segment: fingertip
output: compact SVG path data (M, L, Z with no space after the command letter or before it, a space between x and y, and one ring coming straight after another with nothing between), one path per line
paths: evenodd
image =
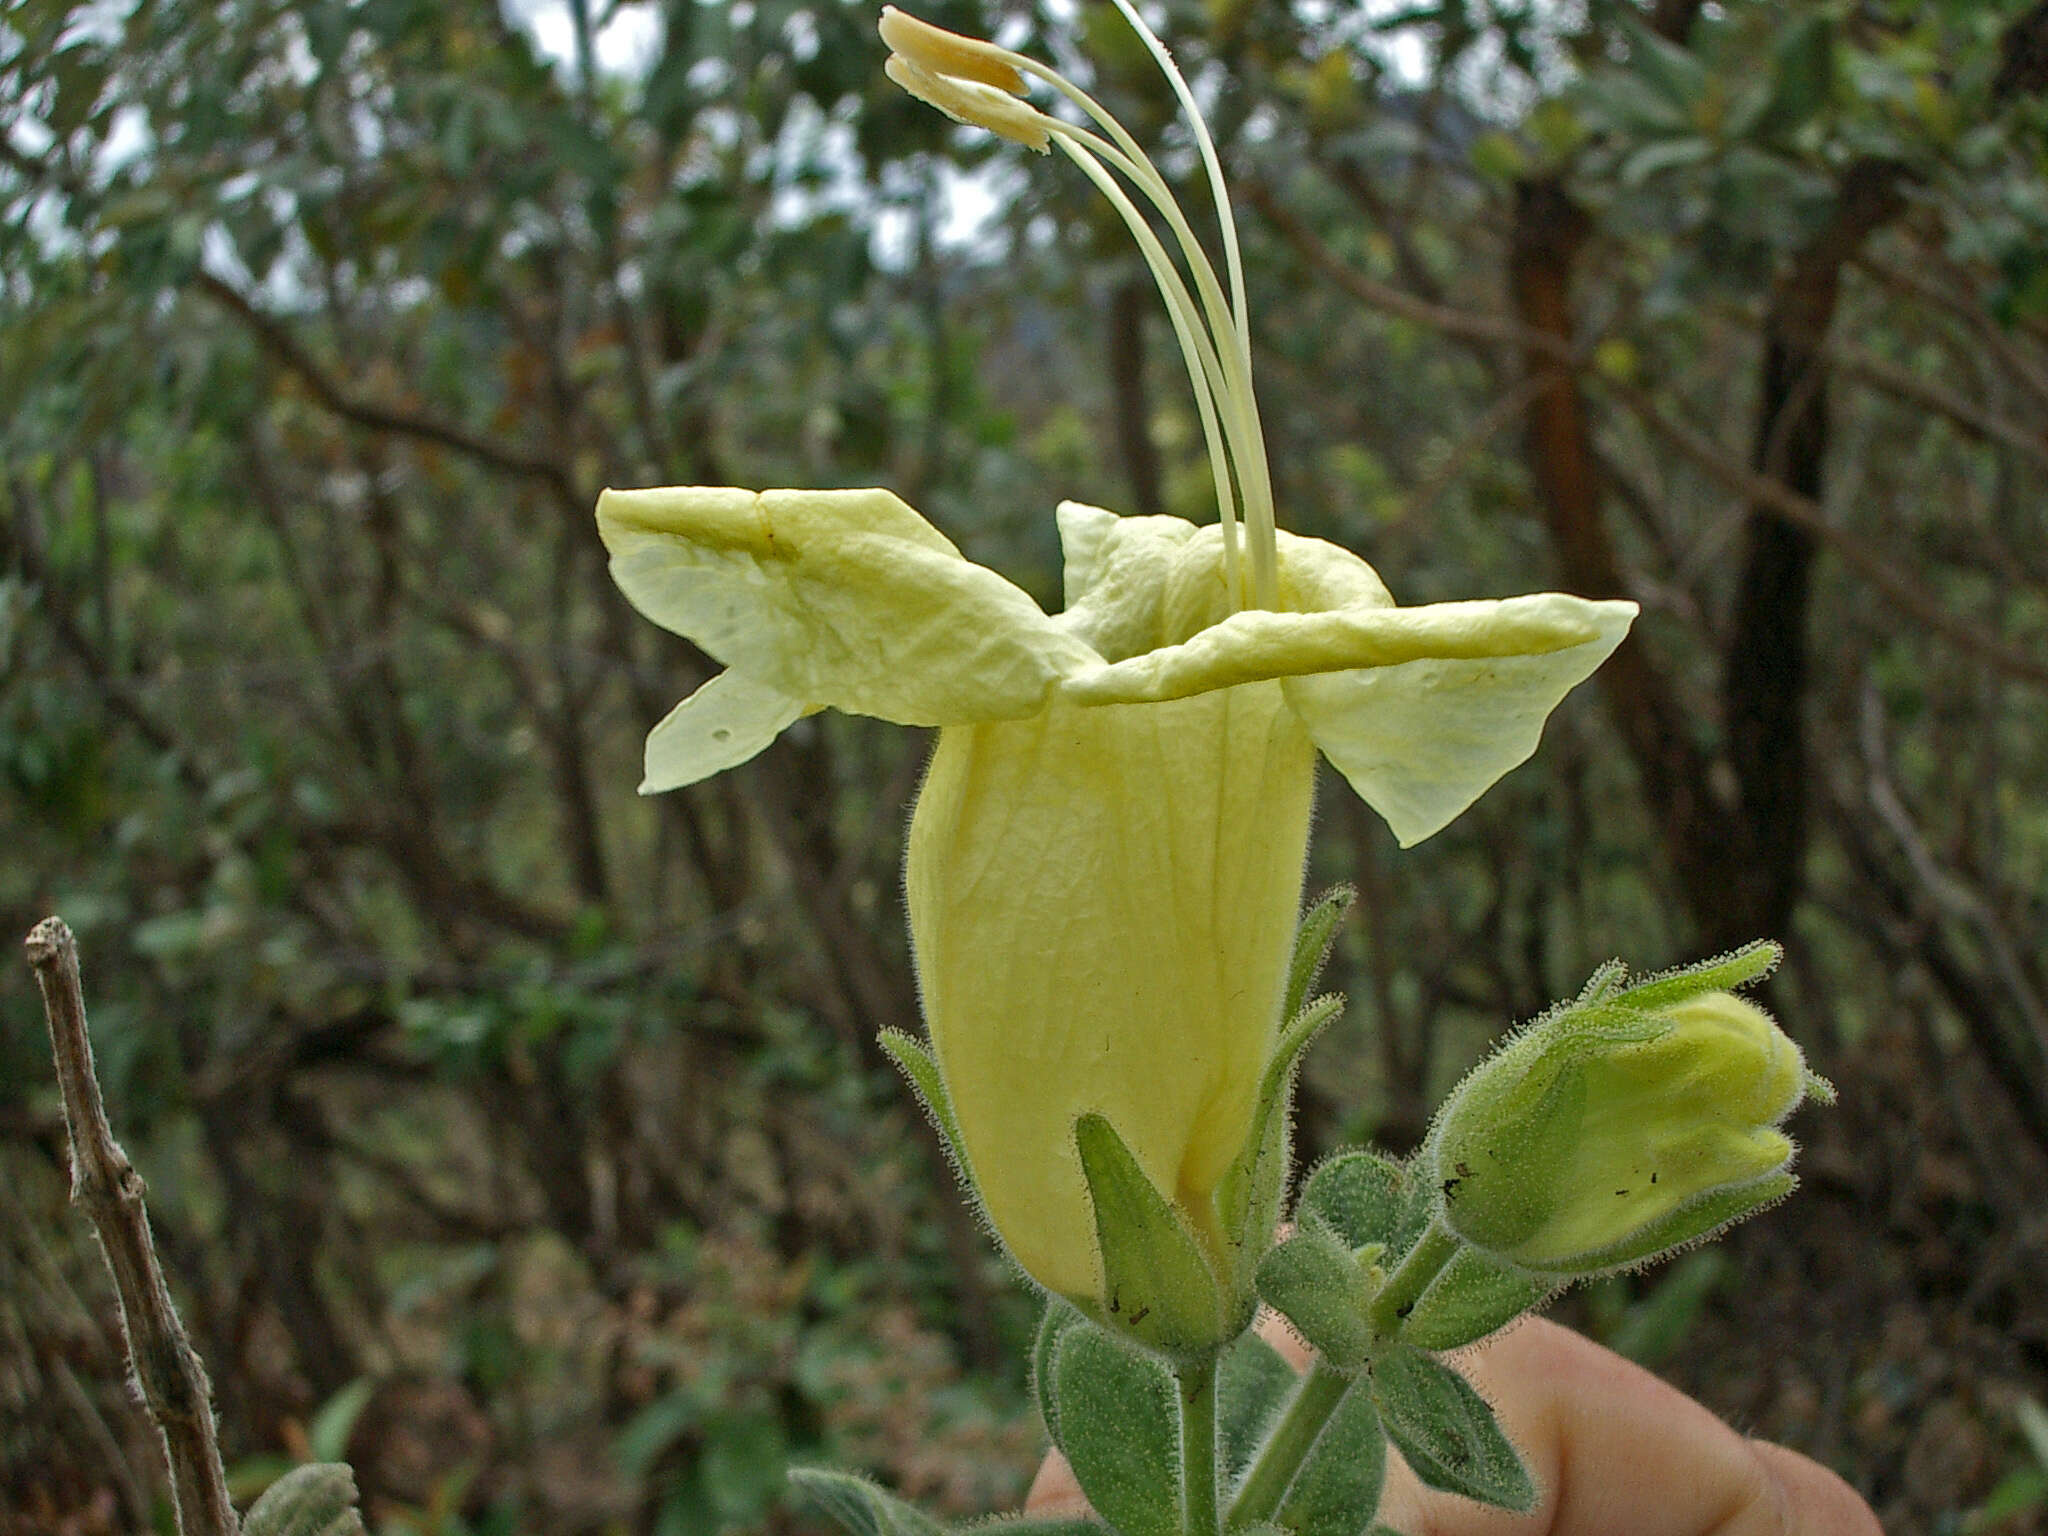
M1035 1477L1026 1498L1022 1513L1036 1517L1083 1515L1088 1512L1088 1503L1064 1456L1056 1449L1048 1452Z
M1764 1470L1783 1493L1786 1536L1883 1536L1882 1528L1870 1507L1839 1475L1802 1454L1767 1441L1751 1440L1748 1445Z

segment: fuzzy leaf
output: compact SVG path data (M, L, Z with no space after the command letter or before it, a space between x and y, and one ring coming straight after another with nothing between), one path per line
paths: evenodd
M939 1131L955 1168L965 1186L972 1188L958 1127L937 1063L926 1046L907 1032L895 1029L882 1029L877 1042L908 1080L927 1114Z
M1363 1382L1355 1382L1330 1416L1290 1486L1279 1512L1278 1523L1296 1536L1359 1536L1371 1526L1384 1479L1386 1439L1369 1390Z
M1092 1505L1122 1536L1178 1536L1181 1518L1179 1422L1176 1393L1168 1370L1157 1358L1137 1352L1096 1328L1070 1328L1059 1342L1053 1365L1064 1449L1076 1478Z
M1770 941L1757 941L1719 957L1646 978L1620 991L1617 999L1642 1012L1652 1012L1712 991L1731 991L1767 976L1782 959L1782 946ZM1607 973L1607 966L1595 975L1595 982ZM1582 996L1581 1006L1588 1000Z
M1538 1308L1561 1288L1556 1278L1531 1274L1501 1263L1469 1247L1462 1247L1415 1301L1401 1325L1399 1338L1424 1349L1436 1351L1455 1349L1484 1338L1525 1313Z
M1062 1445L1058 1415L1058 1401L1054 1383L1054 1361L1060 1341L1070 1328L1092 1326L1078 1310L1060 1298L1050 1299L1041 1319L1034 1343L1031 1366L1031 1381L1034 1394L1049 1435L1055 1447Z
M866 1478L822 1468L791 1468L789 1479L853 1536L943 1536L942 1525Z
M1333 1366L1344 1371L1364 1365L1375 1337L1368 1315L1375 1288L1348 1245L1321 1222L1312 1218L1302 1221L1295 1232L1266 1255L1256 1271L1260 1293L1267 1303L1285 1316L1307 1342Z
M1250 1137L1220 1188L1217 1201L1227 1229L1235 1234L1236 1258L1231 1279L1236 1294L1247 1294L1258 1261L1270 1247L1280 1213L1291 1162L1291 1123L1292 1095L1300 1059L1314 1039L1342 1011L1343 997L1326 994L1293 1014L1278 1038L1263 1075Z
M1223 1354L1219 1368L1219 1437L1226 1481L1234 1482L1246 1466L1299 1379L1296 1371L1282 1356L1255 1333L1246 1332Z
M357 1507L358 1493L350 1467L336 1462L297 1466L270 1486L250 1509L242 1524L243 1536L364 1536L365 1528Z
M1301 1056L1316 1037L1342 1011L1343 997L1326 994L1291 1014L1276 1043L1263 1075L1250 1137L1219 1190L1218 1201L1227 1229L1236 1234L1237 1260L1232 1278L1236 1292L1248 1291L1251 1273L1269 1247L1279 1217L1291 1161L1291 1099ZM1333 901L1327 896L1316 911Z
M1108 1119L1091 1113L1076 1120L1075 1137L1092 1203L1103 1268L1104 1305L1109 1323L1154 1348L1170 1352L1200 1350L1222 1340L1221 1302L1214 1274L1178 1210L1155 1188Z
M1371 1390L1388 1435L1421 1481L1431 1487L1519 1513L1535 1507L1536 1489L1516 1450L1503 1434L1487 1402L1456 1372L1415 1348L1395 1348L1374 1360Z
M1339 885L1324 893L1302 917L1297 929L1282 1018L1291 1020L1299 1013L1334 944L1338 929L1357 897L1356 889L1348 885Z
M1385 1244L1389 1266L1407 1252L1427 1224L1433 1192L1415 1182L1405 1165L1367 1150L1350 1150L1331 1157L1318 1166L1304 1184L1298 1204L1301 1216L1318 1218L1355 1250L1372 1243Z

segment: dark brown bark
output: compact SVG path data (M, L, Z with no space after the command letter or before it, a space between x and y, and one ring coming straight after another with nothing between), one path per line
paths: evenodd
M1627 584L1602 514L1602 486L1585 399L1574 374L1556 360L1573 346L1571 287L1575 259L1590 231L1590 222L1557 181L1525 181L1518 188L1510 252L1510 284L1518 318L1531 336L1522 349L1524 367L1542 381L1528 415L1528 456L1564 586L1592 599L1628 596ZM1725 809L1712 798L1708 756L1695 740L1685 710L1639 638L1621 647L1598 674L1640 776L1652 819L1696 921L1711 926L1731 854Z
M1992 86L1993 99L2002 104L2017 95L2038 93L2048 89L2048 0L2044 1L2012 24L2001 39L2001 64Z
M1693 24L1702 8L1703 0L1655 0L1650 21L1651 29L1666 40L1682 45L1686 43Z
M1727 754L1738 789L1740 856L1705 936L1716 947L1731 947L1756 936L1786 934L1800 890L1808 829L1806 736L1803 711L1808 675L1807 631L1816 538L1762 505L1751 506L1724 660L1722 699ZM1901 210L1901 166L1867 159L1846 171L1832 218L1800 249L1774 289L1767 314L1753 468L1813 502L1822 498L1828 442L1828 334L1837 307L1841 270L1872 234Z
M1155 298L1152 286L1136 273L1117 283L1110 294L1107 347L1116 439L1129 484L1132 514L1150 516L1162 512L1159 454L1151 436L1151 413L1146 379L1144 321Z
M1787 931L1799 891L1808 832L1803 702L1807 680L1806 630L1816 538L1759 503L1751 508L1723 666L1722 710L1737 803L1726 805L1713 792L1713 759L1697 741L1674 691L1642 643L1624 646L1599 674L1639 773L1654 821L1706 947L1720 948ZM1603 490L1585 399L1572 373L1555 360L1573 344L1571 288L1575 259L1590 231L1588 218L1554 179L1519 186L1510 259L1510 284L1520 322L1549 344L1525 343L1524 366L1543 380L1529 417L1530 461L1566 585L1587 597L1625 596L1625 579L1602 515ZM1834 216L1801 250L1774 289L1768 314L1753 468L1811 502L1821 497L1827 448L1826 347L1844 265L1901 207L1902 169L1890 162L1864 161L1846 172Z

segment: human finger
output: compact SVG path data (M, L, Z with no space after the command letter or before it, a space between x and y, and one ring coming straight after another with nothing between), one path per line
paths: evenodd
M1458 1362L1498 1413L1540 1487L1541 1501L1533 1515L1516 1516L1423 1488L1405 1466L1392 1459L1380 1520L1409 1536L1882 1536L1872 1512L1838 1478L1801 1455L1738 1435L1710 1411L1642 1368L1557 1324L1535 1318L1508 1331Z
M1737 1435L1708 1410L1649 1373L1576 1333L1539 1319L1511 1330L1461 1358L1459 1363L1497 1410L1537 1480L1543 1499L1533 1515L1517 1516L1424 1488L1394 1455L1379 1520L1409 1536L1882 1536L1869 1508L1835 1475L1792 1451ZM1056 1451L1038 1471L1025 1512L1038 1515L1084 1514L1087 1500Z

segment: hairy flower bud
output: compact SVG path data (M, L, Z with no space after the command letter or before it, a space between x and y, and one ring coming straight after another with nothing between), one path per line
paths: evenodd
M1470 1075L1441 1110L1426 1151L1440 1190L1441 1223L1453 1235L1523 1269L1562 1275L1586 1274L1637 1263L1711 1233L1790 1192L1794 1143L1777 1128L1809 1093L1826 1095L1825 1085L1807 1072L1798 1048L1760 1007L1725 991L1697 991L1674 998L1665 984L1653 1008L1632 1006L1628 992L1580 1002L1516 1035Z

